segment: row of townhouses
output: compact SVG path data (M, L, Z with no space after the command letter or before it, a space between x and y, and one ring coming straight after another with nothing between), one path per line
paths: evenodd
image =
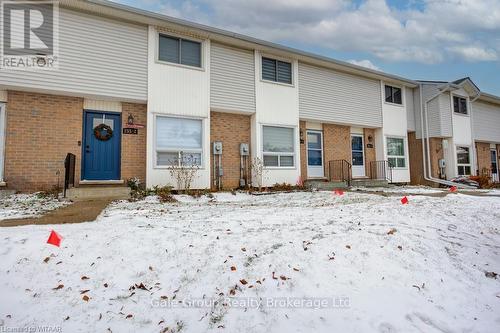
M144 180L147 186L175 184L171 173L172 165L194 164L197 170L192 188L235 188L253 181L248 172L251 164L259 160L263 167L262 186L270 186L276 183L296 184L298 180L343 178L344 167L356 178L383 178L395 183L422 184L463 175L485 174L498 182L498 154L500 150L500 97L484 93L468 78L450 82L415 81L241 35L100 0L72 1L59 1L58 68L49 70L0 70L0 181L3 188L24 191L42 190L61 184L64 177L64 159L69 152L76 156L75 186L103 184L121 184L134 177Z

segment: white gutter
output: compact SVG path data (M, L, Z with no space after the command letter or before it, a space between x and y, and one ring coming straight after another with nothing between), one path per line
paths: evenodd
M471 189L476 188L468 185L453 182L432 177L431 170L432 170L431 165L430 148L429 129L427 109L427 104L432 100L436 98L442 94L446 90L451 87L448 85L438 90L440 91L429 98L423 104L423 94L422 96L423 87L422 83L419 83L420 95L420 102L421 110L420 114L421 120L422 150L423 158L423 169L424 179L431 182L448 186L454 186L462 188ZM425 141L424 138L424 110L425 112ZM429 175L427 175L426 164L429 171Z

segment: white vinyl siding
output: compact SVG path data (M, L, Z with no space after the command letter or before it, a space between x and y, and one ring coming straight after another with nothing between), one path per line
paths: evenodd
M15 88L42 89L47 92L52 93L62 92L68 94L97 96L118 98L124 101L133 101L142 102L147 100L147 66L148 42L147 27L90 15L66 9L60 7L59 28L59 68L54 70L34 71L24 71L2 70L0 77L0 84Z
M210 68L210 107L217 110L237 111L255 113L255 63L253 51L232 48L219 44L211 43Z
M430 137L451 137L453 132L452 125L452 115L451 98L450 93L444 93L434 98L427 104L427 112L429 131ZM434 96L438 91L439 83L435 84L428 84L423 84L422 101L425 105L426 100ZM420 108L416 108L415 117L417 140L421 138L420 119ZM420 102L420 96L416 93L418 100L415 104L419 106ZM425 121L425 114L424 116L424 123Z
M415 110L414 103L414 89L413 89L406 87L405 90L405 103L407 114L407 130L410 131L415 131L415 115L414 108Z
M305 119L343 124L347 124L362 127L382 127L382 103L381 86L380 81L365 78L299 62L299 110L300 118Z
M496 105L480 101L476 101L472 103L472 108L471 112L473 119L474 136L475 140L490 142L500 143L500 105Z

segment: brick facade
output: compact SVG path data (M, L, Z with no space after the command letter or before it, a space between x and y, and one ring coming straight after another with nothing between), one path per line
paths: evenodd
M75 180L77 184L81 174L81 148L79 144L82 140L83 98L13 91L8 91L8 101L6 111L5 176L7 188L25 192L45 190L64 185L64 160L67 153L72 153L76 155L75 170ZM122 135L122 180L135 176L145 179L146 129L139 129L139 135ZM146 105L123 103L124 121L126 121L129 113L133 114L137 123L146 123Z
M489 174L491 169L491 161L490 144L488 143L478 142L476 143L477 161L477 167L478 175Z
M365 128L364 131L364 136L363 140L364 140L365 162L365 171L366 176L370 177L371 175L371 170L372 164L370 163L376 161L376 157L375 136L375 129L371 129ZM374 171L375 173L377 172L375 167ZM368 145L371 145L371 148L368 147ZM371 142L370 140L371 137Z
M424 179L423 165L422 140L416 138L415 132L410 132L408 135L409 159L410 163L410 183L413 185L420 185L437 186L436 183L430 182ZM443 159L444 155L442 144L442 139L438 138L430 138L429 141L430 145L431 169L432 177L436 178L440 178L439 169L439 159Z
M323 124L324 146L325 172L325 176L328 177L329 175L328 165L328 161L335 160L344 159L349 162L351 162L351 135L349 126L345 126L330 124Z
M250 146L251 126L251 121L250 116L245 115L216 112L211 112L210 117L210 138L211 144L215 141L221 141L223 146L222 163L223 172L222 183L224 189L232 189L240 187L240 143L248 143ZM213 170L213 156L211 153L211 162L210 166L211 172L211 186L214 187ZM250 167L251 160L249 155L248 162L248 167ZM209 148L212 150L212 146Z
M145 183L146 177L146 147L147 127L138 129L138 135L132 135L122 134L122 140L121 153L122 157L121 162L121 178L125 180L135 177L138 177L142 183ZM122 128L126 127L129 115L134 116L134 123L139 124L146 125L147 121L147 105L143 104L122 103Z

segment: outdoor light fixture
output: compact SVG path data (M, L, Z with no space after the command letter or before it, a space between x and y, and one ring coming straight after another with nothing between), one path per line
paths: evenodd
M128 125L133 125L134 123L134 118L132 114L129 114L128 119Z
M368 138L368 142L371 143L372 143L373 139L371 135L369 135Z

